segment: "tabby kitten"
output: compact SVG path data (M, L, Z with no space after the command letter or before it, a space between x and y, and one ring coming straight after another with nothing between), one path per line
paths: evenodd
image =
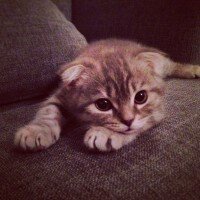
M63 108L70 117L74 117L85 124L87 124L89 128L86 133L84 139L84 144L90 149L105 151L117 150L134 140L137 136L160 122L164 116L163 100L164 90L163 78L168 77L195 78L200 77L200 67L193 65L176 63L171 60L163 53L154 48L150 48L134 42L121 40L104 40L90 44L82 52L74 61L61 67L58 73L62 79L62 83L58 90L42 104L35 117L30 123L16 132L14 143L24 150L39 150L47 148L56 142L60 138L62 113Z

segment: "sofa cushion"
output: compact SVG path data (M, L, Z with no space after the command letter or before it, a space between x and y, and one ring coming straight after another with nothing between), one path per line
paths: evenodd
M65 16L68 20L71 20L71 9L72 1L70 0L52 0L52 1L58 8Z
M15 1L10 0L6 1L1 1L0 6L0 68L0 104L4 104L45 94L55 87L57 85L58 79L55 72L61 63L68 62L76 56L78 52L86 43L85 39L77 30L63 15L51 1L47 0L39 1L41 0L17 0Z
M89 152L84 148L82 140L82 129L76 129L72 132L65 129L61 138L57 143L47 150L33 154L18 152L13 148L13 134L15 130L29 121L33 116L39 104L26 102L20 105L1 108L0 113L0 158L1 162L0 169L0 199L18 199L22 200L29 199L67 199L74 200L79 199L84 200L103 199L107 200L124 199L161 199L165 200L174 199L199 199L200 195L199 191L200 183L199 175L200 161L199 155L200 151L199 143L200 139L200 128L199 124L200 118L200 99L198 95L200 94L199 80L170 80L167 84L166 104L167 118L160 125L140 136L139 138L129 145L116 152L104 154L96 154Z

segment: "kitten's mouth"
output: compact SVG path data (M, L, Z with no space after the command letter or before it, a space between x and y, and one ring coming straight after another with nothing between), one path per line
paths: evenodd
M133 132L133 129L128 128L124 133L127 134L129 134Z
M115 132L126 135L127 134L132 134L134 131L134 129L130 127L125 127L120 130L121 129L117 128L116 129L112 127L106 127L109 129Z
M131 129L130 127L128 128L124 131L120 131L119 133L124 134L129 134L133 133L133 129Z

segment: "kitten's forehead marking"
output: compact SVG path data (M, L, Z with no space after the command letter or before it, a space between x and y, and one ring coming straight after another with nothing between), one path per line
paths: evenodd
M131 76L128 72L124 71L118 67L112 68L104 67L102 70L103 77L105 81L105 86L107 95L111 98L114 98L119 101L124 101L130 97L129 84L129 83Z

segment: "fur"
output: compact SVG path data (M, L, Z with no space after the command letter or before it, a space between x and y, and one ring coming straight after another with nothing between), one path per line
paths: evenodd
M161 122L164 117L163 99L164 91L164 77L196 78L200 77L200 67L196 65L184 65L171 60L162 52L156 49L144 46L135 42L111 39L99 41L88 45L73 62L67 64L61 67L58 73L63 81L57 91L46 101L42 105L36 115L35 119L23 128L19 129L15 135L15 144L25 150L39 150L47 148L56 142L60 135L61 130L62 106L69 117L73 117L85 124L89 127L85 135L84 140L85 145L90 149L105 151L117 150L134 140L140 134ZM106 99L111 103L112 108L105 111L100 110L95 103L99 99ZM144 103L136 103L136 94L141 91L145 91L147 99Z

